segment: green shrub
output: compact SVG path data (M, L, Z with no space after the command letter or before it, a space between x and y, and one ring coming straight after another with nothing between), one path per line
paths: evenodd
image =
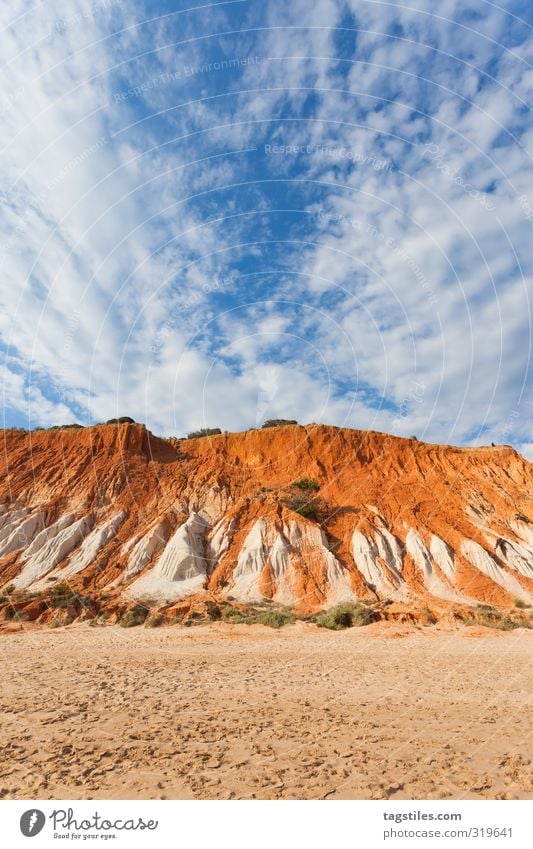
M89 625L94 627L99 626L104 626L109 618L109 614L105 611L97 615L96 615L91 619L87 620Z
M421 613L426 616L430 624L436 624L437 620L433 613L426 607L425 607L421 609Z
M476 608L477 613L477 617L484 622L496 622L501 619L501 615L497 609L489 605L483 604L478 604Z
M135 423L134 419L128 416L122 416L120 417L112 418L106 421L105 424L114 424L131 423Z
M339 630L351 627L353 622L351 614L348 610L340 609L331 609L321 612L316 618L316 623L318 627L334 630Z
M506 615L505 617L502 617L496 627L501 630L507 631L515 629L521 627L520 623L516 622Z
M323 611L316 617L315 621L318 627L327 628L333 630L339 630L356 626L364 626L375 620L376 617L372 609L361 603L355 604L342 604L330 609Z
M250 624L260 624L278 629L285 625L292 624L296 621L296 617L291 611L279 610L273 610L261 612L251 618Z
M11 594L16 590L16 586L12 583L6 587L3 591L6 595L10 595Z
M317 492L320 488L320 486L316 479L304 477L297 481L290 486L297 488L306 492Z
M266 428L283 426L292 425L296 425L298 424L296 420L276 419L269 419L263 423L262 428Z
M230 605L224 605L221 609L221 615L222 621L227 622L231 624L238 624L243 623L247 621L247 616L240 610Z
M164 623L165 619L164 615L160 613L154 615L147 618L145 622L145 627L155 628L160 626Z
M74 607L78 609L83 609L88 608L94 611L96 607L94 599L88 596L81 595L77 592L72 590L67 582L63 582L51 588L51 593L52 597L50 601L50 606L62 609L70 607Z
M219 605L211 601L206 601L206 608L207 614L211 620L221 620L221 611Z
M514 606L517 608L522 609L527 609L531 606L521 599L516 598L514 602ZM8 592L8 589L6 589L5 592Z
M282 503L289 509L306 518L316 521L321 521L326 511L326 504L322 498L318 497L309 497L302 493L285 498Z
M188 439L200 438L209 436L220 435L222 432L220 428L203 428L196 431L190 432L187 436Z
M467 624L480 624L500 630L508 631L523 627L530 628L530 623L524 616L517 620L513 619L511 615L504 615L497 609L488 605L477 605L476 616L470 619ZM521 609L523 606L514 604Z
M121 627L126 628L138 626L144 623L149 613L149 609L144 605L138 603L135 607L125 612L121 618L119 623Z
M78 594L74 592L66 582L58 584L52 588L52 602L54 606L61 608L66 608L75 604L78 602L79 598Z
M133 611L127 611L120 620L120 626L124 628L134 627L143 623L137 619Z
M296 616L291 610L285 609L265 609L249 608L244 611L230 605L223 605L220 612L222 620L229 624L248 624L246 625L260 624L277 629L289 624L293 624L296 620ZM265 602L265 607L267 606L267 602Z

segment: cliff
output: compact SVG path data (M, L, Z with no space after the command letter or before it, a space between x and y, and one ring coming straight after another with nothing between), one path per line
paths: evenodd
M88 596L105 597L114 604L148 598L160 604L201 597L249 602L268 600L306 612L354 600L386 600L405 605L428 602L463 605L530 603L533 592L533 467L510 447L468 449L422 443L418 440L317 425L280 427L185 440L159 439L138 423L30 432L2 431L3 449L0 465L0 585L43 595L64 582Z

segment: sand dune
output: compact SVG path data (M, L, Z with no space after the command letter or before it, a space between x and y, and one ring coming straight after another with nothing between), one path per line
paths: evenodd
M522 630L508 633L469 628L460 631L381 624L330 633L300 622L277 632L264 627L219 625L158 629L77 626L49 631L27 629L3 635L0 654L2 662L0 794L4 798L359 798L533 798L532 752L529 734L533 724L531 653L533 634Z

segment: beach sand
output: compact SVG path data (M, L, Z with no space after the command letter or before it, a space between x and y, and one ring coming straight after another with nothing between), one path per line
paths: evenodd
M26 629L0 634L0 657L2 662L0 792L2 798L298 799L533 798L531 730L533 726L532 681L533 631L495 632L480 628L449 630L442 626L421 628L384 623L338 632L323 631L304 622L277 631L261 626L215 624L190 628L94 627L84 624L53 630Z

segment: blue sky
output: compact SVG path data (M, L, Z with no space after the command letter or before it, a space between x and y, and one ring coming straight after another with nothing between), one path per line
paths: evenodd
M204 425L239 431L275 416L381 430L432 441L464 444L511 443L533 460L530 297L533 254L532 12L530 4L415 0L399 5L379 0L196 3L106 1L41 3L4 0L0 10L3 84L0 97L1 335L4 424L31 427L130 415L161 435L180 434Z

